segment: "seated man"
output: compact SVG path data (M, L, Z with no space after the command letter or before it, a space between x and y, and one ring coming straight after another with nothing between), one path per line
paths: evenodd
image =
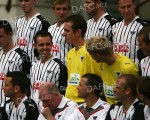
M71 117L72 119L73 120L105 120L106 115L110 107L109 103L106 102L101 100L100 97L100 93L102 92L103 86L102 80L99 76L95 74L88 73L83 75L79 83L78 90L78 96L84 99L85 101L86 102L82 104L77 108L75 110Z
M12 71L14 72L8 72L4 80L4 85L3 90L4 88L4 94L6 97L10 97L10 100L6 101L4 106L5 108L6 114L7 112L8 118L10 120L37 120L39 113L38 108L36 104L33 99L28 98L25 94L25 92L27 88L29 83L25 74L21 72L17 71Z
M44 117L47 119L48 120L71 120L70 117L70 116L73 112L74 110L77 106L77 104L71 100L70 100L66 98L61 94L60 93L59 89L58 88L55 84L51 82L49 82L41 84L39 91L39 99L42 101L43 105L44 108L42 112L43 116L45 116L42 118L41 114L39 117L39 120L44 119Z
M136 98L137 94L136 90L137 82L137 78L134 76L130 74L125 74L121 76L120 76L117 81L115 88L114 87L115 98L120 101L116 104L113 104L108 112L105 120L145 120L144 118L144 114L143 109L144 111L144 105Z
M146 104L144 110L144 112L145 120L150 120L150 76L146 76L148 77L142 77L139 79L137 87L138 95L141 101L145 103Z

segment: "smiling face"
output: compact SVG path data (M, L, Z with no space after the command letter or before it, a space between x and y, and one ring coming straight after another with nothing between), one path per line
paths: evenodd
M144 42L144 36L142 35L138 35L138 45L139 47L143 52L145 56L150 56L150 44Z
M38 36L35 44L35 48L36 48L42 60L46 61L47 60L51 57L51 53L50 55L52 46L51 38L48 36L44 37Z

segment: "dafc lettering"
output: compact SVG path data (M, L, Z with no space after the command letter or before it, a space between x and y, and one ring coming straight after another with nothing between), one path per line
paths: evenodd
M4 80L5 76L5 74L4 73L0 73L0 80Z
M127 44L125 43L121 44L123 45L116 43L114 45L115 52L127 52L125 53L129 52L129 48Z
M17 45L20 46L27 46L27 41L24 37L23 39L18 38L17 41Z
M59 47L57 44L54 44L52 47L52 52L60 52Z

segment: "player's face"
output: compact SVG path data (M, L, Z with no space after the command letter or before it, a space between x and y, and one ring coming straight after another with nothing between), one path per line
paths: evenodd
M11 40L11 33L6 34L3 28L0 28L0 47L4 47L3 48L7 46L9 41Z
M95 9L98 7L94 1L95 0L84 0L84 5L86 12L88 15L92 15L96 13L97 10Z
M78 92L78 97L85 98L87 97L88 93L87 84L86 86L87 80L87 78L83 78L85 77L81 78L81 79L77 88Z
M135 7L136 7L134 2L133 4L133 0L120 0L118 3L118 8L122 15L125 20L130 21L134 19L135 15Z
M4 89L4 95L7 97L13 97L14 93L14 87L12 85L12 78L10 77L5 77L4 82L3 91Z
M64 20L68 15L69 11L68 4L66 3L62 4L56 4L54 8L54 12L56 16L57 20L57 21L61 22L65 21Z
M145 43L144 40L144 39L143 35L139 35L138 38L138 45L139 47L143 52L145 56L150 56L150 44Z
M64 25L64 31L63 36L64 36L67 43L74 44L74 41L78 39L77 38L76 32L73 31L72 27L72 23L70 22L65 22Z
M41 59L48 60L49 59L51 54L50 55L51 52L52 44L51 40L49 36L45 37L38 36L37 39L36 43L37 42L35 45L35 49L36 48L41 58Z
M34 9L35 1L36 0L19 0L19 4L21 8L21 9L24 11L22 12L29 13Z
M114 89L115 97L117 100L123 100L126 96L126 90L124 84L125 86L125 79L124 78L120 78L119 80L118 78L116 85Z

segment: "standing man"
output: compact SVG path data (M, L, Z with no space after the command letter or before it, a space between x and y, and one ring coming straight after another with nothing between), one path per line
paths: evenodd
M8 72L5 78L4 83L4 88L3 86L5 96L8 97L10 97L10 100L6 101L5 106L5 110L8 116L8 119L11 120L37 120L38 116L39 116L39 112L36 104L35 101L29 98L25 95L25 92L28 87L29 82L28 82L27 78L28 79L24 73L18 71L14 71L12 72Z
M78 95L77 89L76 89L78 85L82 75L86 73L92 73L99 74L99 69L98 64L94 61L86 50L86 46L84 38L85 33L87 28L87 24L85 20L82 16L78 15L72 15L65 20L64 27L64 31L63 35L65 36L66 43L67 42L74 45L74 48L70 50L67 56L67 62L66 60L68 72L68 83L66 93L66 97L75 101L76 102L81 103L79 102L84 102L84 100L83 98L79 98Z
M115 104L112 105L107 115L105 120L145 120L144 117L144 105L135 97L137 97L137 93L136 89L137 85L137 81L138 81L136 77L130 74L125 74L121 76L120 76L117 81L116 84L115 89L114 87L115 97L118 101L119 99L119 102Z
M138 76L138 68L135 64L135 63L125 56L118 54L113 51L113 47L112 44L109 39L103 36L94 36L96 37L92 37L89 41L88 40L86 46L89 53L96 62L100 63L99 72L100 70L100 75L103 81L103 83L104 91L107 102L108 102L111 104L115 103L116 99L115 100L115 95L113 90L114 86L116 83L116 81L120 75L127 74L132 74L136 76Z
M81 79L77 88L78 90L78 96L84 99L85 101L86 102L78 106L77 110L76 108L73 114L72 120L105 120L105 118L110 107L109 103L106 102L101 100L100 98L100 94L101 94L103 88L103 84L102 80L99 76L95 74L87 73L88 74L84 74Z
M33 63L32 67L31 68L31 91L33 99L34 99L39 106L39 107L43 107L42 106L39 100L39 88L41 83L49 82L53 82L54 83L58 86L61 93L65 94L65 90L67 85L67 77L68 77L67 73L67 69L65 65L57 58L53 57L51 53L52 43L52 38L51 34L47 31L42 30L42 31L37 32L34 39L35 41L35 47L37 50L39 54L41 59Z
M87 31L85 35L85 39L87 40L94 36L98 35L102 35L107 37L108 38L112 41L112 24L113 26L116 22L117 21L113 18L106 12L105 11L104 7L106 7L107 3L106 5L106 0L84 0L85 4L84 2L85 9L87 14L92 16L92 18L87 21Z
M42 113L43 115L46 119L47 120L73 120L69 118L72 114L74 110L77 106L77 104L73 101L66 98L61 94L60 93L58 88L55 84L51 82L46 82L48 83L44 83L40 86L39 95L39 99L42 101L44 109L43 109ZM40 118L39 120L41 120Z
M30 64L30 59L26 52L25 52L19 48L14 45L13 42L12 38L13 34L12 28L9 22L5 20L0 20L0 47L2 47L2 49L0 51L0 88L1 88L3 87L4 83L5 82L3 82L7 72L12 71L20 71L24 72L28 77L30 73L31 62ZM6 99L4 95L3 90L1 89L0 96L0 106L4 106L3 105Z
M26 15L22 16L16 21L15 25L14 34L15 32L14 37L15 38L14 41L15 45L17 45L22 49L27 52L31 60L31 61L35 61L37 59L38 55L36 50L34 50L33 43L34 45L34 41L33 38L38 31L41 30L47 30L49 26L49 24L40 14L36 12L35 7L35 1L37 0L19 0L19 4L21 8L25 14Z
M137 35L141 29L145 26L146 26L146 23L142 22L139 18L140 17L135 14L135 9L136 5L135 4L135 0L117 0L118 6L118 8L121 13L123 17L123 20L115 24L112 29L113 36L113 40L114 48L115 52L119 53L128 57L132 60L138 65L143 55L141 52L138 52L138 54L142 54L139 56L141 57L138 61L137 52L138 50Z
M52 41L53 42L52 51L53 56L55 56L59 58L62 62L66 64L66 55L68 52L72 47L73 46L65 41L65 37L62 35L64 30L63 29L64 25L64 21L68 15L69 11L71 8L70 0L54 0L53 6L52 8L56 16L57 22L53 25L51 25L48 29L48 30L51 34L53 36Z
M143 52L146 57L147 55L147 57L142 59L140 65L140 69L142 77L143 76L150 76L150 26L148 26L146 27L141 29L141 30L138 34L138 41L139 47Z

